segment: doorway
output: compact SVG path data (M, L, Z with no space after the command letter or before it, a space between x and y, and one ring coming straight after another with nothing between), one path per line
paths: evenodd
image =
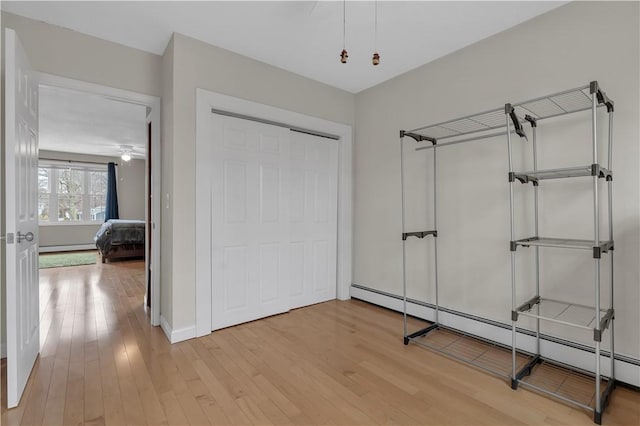
M118 157L112 162L117 162L119 193L124 194L126 199L121 199L121 210L121 219L138 218L145 229L141 250L145 259L145 281L147 288L144 299L139 301L149 310L149 319L152 325L160 325L160 304L159 265L160 246L160 98L46 74L40 74L40 87L44 90L64 91L79 96L93 97L119 105L131 114L135 113L139 120L139 132L135 138L130 135L121 140L99 140L95 143L104 147L110 145L112 150L109 158ZM98 208L89 206L89 210L84 213L94 219L104 218ZM132 158L128 161L123 161L123 154L127 154ZM128 174L128 183L120 179ZM135 191L131 191L131 185L135 186ZM85 147L92 146L89 141ZM61 157L51 155L56 159Z

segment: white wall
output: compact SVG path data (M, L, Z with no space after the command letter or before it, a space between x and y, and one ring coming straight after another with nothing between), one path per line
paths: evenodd
M35 70L65 77L156 96L160 96L160 65L161 57L157 55L121 45L67 29L26 18L2 11L2 29L10 28L15 30L29 56L31 63Z
M516 102L587 84L595 78L616 102L614 156L614 201L616 289L616 351L640 359L640 288L640 226L639 123L639 4L635 2L574 2L356 95L354 283L395 294L402 294L401 253L399 130L414 128L502 106L507 102ZM438 183L440 302L444 306L503 322L510 322L511 296L509 252L509 223L506 138L499 138L439 149ZM548 182L541 186L542 231L556 236L591 237L592 227L590 180L567 182ZM593 304L592 256L548 250L543 253L543 291L548 295ZM580 115L558 123L540 124L541 168L591 163L588 115ZM405 138L408 160L406 177L408 202L407 227L417 230L431 229L431 212L430 174L431 154L411 152L415 144ZM408 240L409 262L409 297L434 302L432 240ZM519 293L522 298L531 295L531 252L518 249ZM531 204L517 195L518 238L531 234ZM515 167L524 167L531 143L516 141ZM531 194L531 188L516 187L516 194Z
M146 202L145 193L146 181L145 160L141 159L133 159L126 163L119 158L117 170L117 187L119 210L119 216L121 219L134 220L145 220L145 210Z
M354 116L354 95L343 91L179 34L173 34L173 51L168 53L173 55L173 87L166 86L173 94L172 123L173 132L171 145L162 155L172 163L167 169L163 170L164 213L167 209L167 198L174 224L171 237L162 242L172 241L173 258L171 276L163 275L163 286L170 280L173 310L171 318L165 318L174 330L195 326L195 239L197 235L195 227L195 88L201 88L341 123L352 124ZM172 179L165 179L169 174L173 175Z
M39 247L42 248L56 247L51 251L64 251L66 246L76 246L83 245L95 249L94 236L99 229L101 224L88 224L39 226ZM78 250L72 247L71 250Z

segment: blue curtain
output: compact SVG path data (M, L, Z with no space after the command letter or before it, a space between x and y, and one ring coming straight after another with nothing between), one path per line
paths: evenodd
M115 162L108 163L107 186L106 204L105 215L105 222L110 219L119 219L118 204L117 195Z

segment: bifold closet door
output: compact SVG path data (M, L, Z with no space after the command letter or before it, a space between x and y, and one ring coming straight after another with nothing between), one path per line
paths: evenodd
M218 329L280 313L299 307L336 298L337 206L338 146L334 140L292 131L286 128L216 114L212 114L211 209L212 330Z
M290 279L290 307L295 308L336 299L337 216L338 141L298 132L291 132L290 156L291 162L289 190L289 258L291 262Z
M288 270L290 262L288 255L289 244L286 214L287 176L290 130L283 128L245 120L212 114L214 137L211 163L212 169L212 319L212 330L218 329L284 312L289 310Z

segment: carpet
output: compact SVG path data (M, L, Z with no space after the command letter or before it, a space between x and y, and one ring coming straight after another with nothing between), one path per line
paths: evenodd
M41 254L39 257L39 269L49 268L75 266L94 264L96 263L97 255L95 251L91 251L89 252L61 253L53 254Z

